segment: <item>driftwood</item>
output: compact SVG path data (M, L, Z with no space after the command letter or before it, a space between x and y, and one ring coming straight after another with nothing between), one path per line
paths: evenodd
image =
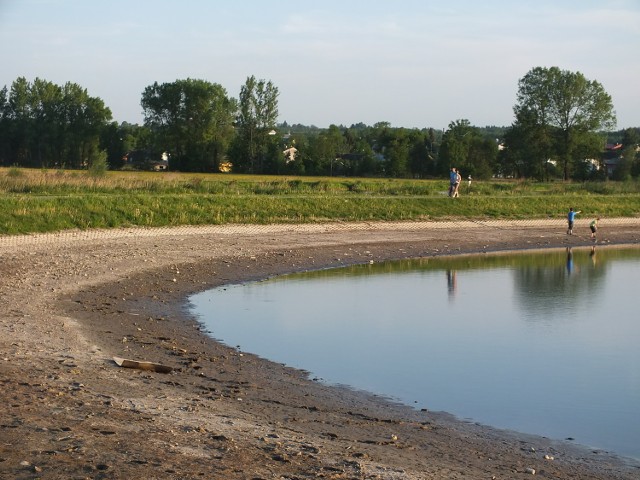
M113 357L114 362L119 366L125 368L130 368L156 372L161 373L168 373L172 371L172 367L164 365L146 361L141 361L126 359L119 357Z

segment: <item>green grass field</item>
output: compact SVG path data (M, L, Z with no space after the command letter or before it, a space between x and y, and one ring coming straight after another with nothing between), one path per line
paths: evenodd
M20 169L0 167L0 234L18 234L78 229L142 226L146 227L238 223L264 224L273 223L307 223L333 221L395 221L461 219L513 219L564 218L569 207L582 210L584 216L632 217L640 215L640 186L638 182L548 183L504 180L476 181L469 188L466 183L461 186L461 197L454 199L447 197L448 180L420 180L317 177L298 177L110 171L98 176L86 171Z

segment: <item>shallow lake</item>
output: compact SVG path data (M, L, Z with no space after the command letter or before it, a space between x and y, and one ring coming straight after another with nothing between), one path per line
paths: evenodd
M599 248L528 254L468 256L391 262L288 275L254 283L226 286L190 297L194 311L214 338L262 357L312 372L311 376L332 384L341 384L379 394L418 408L450 412L458 417L498 427L560 439L570 438L581 444L640 459L640 320L637 313L640 273L640 250Z

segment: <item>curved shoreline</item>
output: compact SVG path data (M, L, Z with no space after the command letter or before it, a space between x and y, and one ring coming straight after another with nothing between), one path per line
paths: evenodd
M288 272L402 258L591 245L587 236L564 236L564 221L498 222L489 229L465 223L410 223L203 227L78 232L0 239L2 266L2 327L3 401L12 407L0 414L4 444L0 449L0 475L24 479L39 470L57 479L83 474L92 478L154 477L158 478L270 478L274 475L313 478L343 475L352 478L516 478L531 469L554 478L637 478L640 466L604 452L589 451L569 444L463 422L443 413L418 412L365 393L321 385L300 372L211 341L182 303L190 294L228 283L255 280ZM640 221L601 222L600 245L640 245ZM112 363L113 355L171 365L171 375L118 368Z

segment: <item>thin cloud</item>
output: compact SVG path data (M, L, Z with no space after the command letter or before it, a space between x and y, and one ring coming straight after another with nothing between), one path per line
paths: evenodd
M640 5L633 0L605 2L582 0L523 2L500 0L482 3L469 0L434 1L404 0L392 5L361 0L343 1L327 0L310 6L300 2L277 0L271 4L255 1L242 3L228 1L179 3L167 0L126 2L119 0L108 2L25 0L0 3L0 56L3 60L0 85L9 85L19 76L38 77L59 83L75 81L106 102L118 121L142 122L139 103L143 89L154 81L167 82L182 78L200 78L220 84L234 97L249 75L274 81L280 90L279 109L283 121L319 125L390 121L396 126L440 127L462 117L476 124L510 125L518 80L535 66L554 66L584 73L587 78L600 81L612 96L621 127L640 125L640 101L633 87L640 63L633 55L640 45Z

